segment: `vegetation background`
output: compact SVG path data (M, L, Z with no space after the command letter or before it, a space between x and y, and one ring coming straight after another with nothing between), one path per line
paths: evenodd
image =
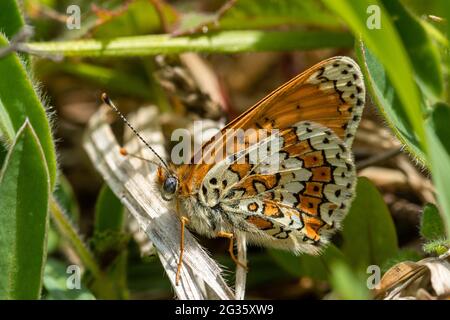
M83 149L82 139L88 121L98 108L101 91L109 92L126 113L153 103L168 116L166 131L183 119L234 117L278 86L315 63L335 55L353 56L363 69L368 93L366 110L353 147L359 174L356 199L344 222L345 228L321 256L295 256L283 251L250 248L248 255L251 267L248 277L246 298L293 299L361 299L386 298L393 288L402 288L403 296L428 299L449 297L449 264L444 258L432 260L442 265L448 276L433 278L433 269L418 261L448 253L450 234L450 97L448 85L450 1L388 0L297 0L179 1L145 0L114 1L54 0L1 0L0 5L0 252L0 299L160 299L173 297L173 290L154 252L129 224L133 221L97 172ZM199 239L217 261L231 270L235 267L226 253L226 243L222 240ZM81 266L83 273L80 291L66 287L69 265ZM369 290L367 283L374 271L367 266L378 266L385 277L378 290ZM194 51L204 68L198 68L178 55ZM73 4L80 8L80 29L67 27L76 23ZM200 88L206 84L215 84L207 96ZM233 271L224 274L232 282Z

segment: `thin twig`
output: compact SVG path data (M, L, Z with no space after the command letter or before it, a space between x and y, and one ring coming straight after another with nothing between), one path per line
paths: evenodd
M25 25L13 36L8 45L4 47L0 47L0 59L12 53L17 52L22 52L30 54L33 54L42 58L47 58L56 62L62 60L63 56L60 54L50 54L36 51L28 47L28 40L34 35L34 31L32 27Z
M164 33L168 33L169 31L169 24L165 16L164 11L163 4L159 1L161 0L149 0L153 6L154 7L159 19L161 27L161 29Z
M30 38L34 35L34 31L32 27L26 25L20 29L12 38L9 45L5 47L0 48L0 58L2 58L13 52L23 51L24 49L23 44Z
M356 164L357 170L361 170L368 167L372 166L380 162L387 160L396 156L402 153L402 148L394 148L396 149L389 150L380 154L374 156L364 160L360 161Z

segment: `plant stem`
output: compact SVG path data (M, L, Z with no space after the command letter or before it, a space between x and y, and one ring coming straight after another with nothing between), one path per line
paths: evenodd
M349 33L343 32L317 31L290 31L286 32L276 31L223 31L221 32L212 32L207 34L176 37L167 34L125 37L97 40L93 39L55 42L39 42L29 43L24 46L24 50L33 54L47 56L56 55L86 57L110 57L143 56L162 54L176 54L184 52L229 53L264 51L285 51L340 47L351 48L353 44L353 38Z
M102 271L95 258L88 248L86 246L78 233L63 210L54 198L51 196L50 203L50 210L51 216L61 235L69 241L85 267L90 271L95 280L94 282L95 286L91 290L95 293L96 297L103 299L115 299L115 292L112 285L108 280L106 274Z

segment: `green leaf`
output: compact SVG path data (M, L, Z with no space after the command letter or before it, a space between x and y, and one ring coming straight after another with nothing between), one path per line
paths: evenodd
M117 298L123 299L128 297L127 282L127 245L129 241L129 236L123 232L124 220L124 208L120 201L106 184L101 189L96 205L94 235L90 242L100 264L105 271L109 282L113 288L111 294L115 294ZM97 286L94 280L93 286Z
M0 3L0 33L6 34L6 37L11 38L25 25L24 21L21 15L20 9L19 5L16 0L2 0Z
M186 52L225 53L233 53L255 51L275 51L308 50L323 48L347 48L353 46L353 37L346 32L318 31L289 31L285 32L277 31L225 31L209 33L205 35L199 35L176 37L167 34L114 38L106 40L83 40L48 42L36 42L27 44L28 49L37 54L42 54L87 57L117 57L144 56L162 54L176 54Z
M421 219L420 234L425 238L429 240L439 239L445 236L445 228L440 215L438 209L434 204L429 203L424 207Z
M450 247L450 241L443 238L439 239L436 239L428 242L423 245L423 249L425 253L430 254L442 255L448 251Z
M0 133L2 137L1 141L4 142L3 140L10 141L14 138L15 134L15 130L13 126L12 122L3 104L1 98L0 101Z
M147 83L137 76L131 74L114 68L114 69L87 63L70 61L66 62L54 63L46 61L40 61L40 63L35 65L36 72L39 76L51 74L53 72L62 71L88 81L100 87L105 91L128 94L132 96L148 99L153 98L150 87Z
M446 20L446 30L447 41L450 37L450 2L448 1L442 0L438 3L440 4L441 8L440 12L443 13L444 17ZM447 103L449 103L450 105L450 53L449 55L448 50L447 48L447 53L444 57L444 62L446 66L446 79Z
M61 238L60 237L60 236L52 225L50 223L50 227L48 231L47 238L47 254L50 255L51 255L57 251L59 247Z
M95 224L94 228L96 232L101 232L110 230L115 231L121 231L123 227L124 217L124 210L123 206L120 201L106 184L104 184L100 192L96 205Z
M268 0L264 1L254 0L240 0L230 10L225 13L219 23L221 29L247 29L264 28L287 25L292 26L311 26L333 28L339 28L340 26L338 19L323 7L319 2L310 0Z
M343 245L342 250L347 260L352 262L356 269L365 270L370 265L381 265L390 258L395 256L398 250L397 238L395 229L392 218L386 205L383 200L382 196L372 182L366 178L362 177L358 179L356 191L356 197L352 204L351 208L343 223Z
M8 77L8 81L0 81L0 110L2 124L0 128L10 127L11 125L16 133L24 122L27 117L36 133L42 146L50 176L51 188L55 186L56 170L57 167L56 162L55 148L50 128L49 122L46 115L46 111L41 102L37 94L25 68L17 54L10 54L0 59L0 74ZM8 45L8 40L0 33L0 47ZM8 129L6 138L9 142L13 140Z
M82 238L72 224L72 223L60 205L59 205L53 197L50 202L50 209L52 216L52 220L60 233L65 239L69 241L72 247L89 273L92 282L95 282L95 287L90 286L91 290L95 293L96 297L103 299L111 299L116 298L113 288L113 284L108 279L93 255L83 241Z
M425 133L420 102L420 97L414 79L413 69L407 53L391 19L379 1L375 0L342 0L338 1L330 0L322 0L327 6L341 16L356 35L361 37L365 44L382 64L394 87L403 106L407 106L404 111L420 144L424 147L425 139ZM367 24L369 16L374 13L367 13L368 7L381 9L379 18L381 22L380 28L369 28Z
M402 5L399 0L383 0L383 4L392 17L394 17L393 22L403 42L415 71L419 83L426 92L436 100L443 94L443 79L438 50L429 37L420 20L405 8Z
M17 0L4 0L0 2L0 34L4 34L9 39L13 38L25 26L25 22L22 16L21 11L21 6ZM23 52L19 54L26 64L30 64L29 55ZM0 48L1 46L1 40L0 42ZM16 136L14 134L12 137Z
M90 9L90 3L84 2L84 9L81 5L82 19L81 28L71 30L64 28L60 39L76 39L85 38L91 36L95 38L105 38L119 36L124 36L148 34L157 33L162 31L161 21L153 3L147 0L136 0L125 3L121 0L102 0L101 3L96 3L97 7L101 10L99 14ZM172 7L164 2L159 1L160 7L160 11L167 23L173 23L177 18L177 14ZM36 22L42 22L42 19L38 19Z
M368 48L367 49L362 42L356 47L356 51L369 91L373 99L389 125L399 140L406 146L406 150L408 151L423 164L427 164L426 160L425 153L420 144L417 137L414 133L414 129L408 117L405 106L399 98L398 94L388 76L384 67Z
M5 143L4 142L4 138L3 138L0 133L0 167L3 166L4 161L6 157L8 151Z
M354 271L352 271L350 267L342 262L338 262L333 264L332 269L332 277L331 282L334 292L338 295L340 299L351 300L366 300L370 298L368 289L365 281L363 276L355 275Z
M40 298L43 271L46 255L46 241L48 226L48 204L50 192L49 176L44 155L37 136L28 120L19 130L17 136L10 149L0 175L0 299L36 299Z
M330 269L333 262L338 261L344 261L344 256L338 248L331 244L319 256L314 256L305 254L298 256L286 251L280 250L269 250L269 253L280 266L293 275L299 277L303 276L310 277L317 280L328 280L331 274L331 270Z
M309 26L340 29L340 24L337 18L316 1L308 0L268 0L264 1L254 0L240 0L227 10L221 9L215 13L194 12L182 13L180 24L175 32L178 34L186 32L206 30L229 30L258 29L289 26L290 27Z
M161 30L161 23L154 4L150 1L146 0L136 0L131 2L121 14L116 15L112 14L107 21L97 26L93 30L94 38L102 38L148 34L155 33ZM161 12L168 23L174 22L176 17L175 13L171 7L163 2L161 2ZM118 12L122 10L121 8L117 8L111 12L117 11Z
M67 284L68 278L71 276L75 276L71 273L67 273L67 267L61 262L57 260L49 258L45 266L44 275L44 286L47 292L45 295L45 299L50 300L94 300L95 298L93 294L86 288L84 287L82 282L80 280L80 288L69 288Z
M80 212L75 194L70 183L64 175L60 175L58 178L58 183L56 188L53 193L58 202L76 226L78 226L80 222Z
M415 249L411 249L408 248L404 249L400 249L395 256L385 261L381 267L381 271L383 274L393 267L397 264L406 261L418 261L423 258L421 254L419 254Z
M448 125L450 118L450 106L443 103L439 103L434 106L433 111L429 120L427 123L427 136L429 144L431 169L433 181L436 188L437 196L442 214L445 224L447 239L450 239L450 198L447 193L450 189L450 126Z

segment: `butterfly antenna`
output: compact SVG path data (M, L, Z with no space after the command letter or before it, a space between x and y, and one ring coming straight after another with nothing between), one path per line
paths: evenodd
M167 171L170 172L170 171L167 164L161 157L149 144L137 131L130 123L127 119L118 109L111 100L106 93L103 93L101 97L105 104L106 104L114 110L120 117L124 122L132 131L144 144L146 146L154 153L164 166Z

